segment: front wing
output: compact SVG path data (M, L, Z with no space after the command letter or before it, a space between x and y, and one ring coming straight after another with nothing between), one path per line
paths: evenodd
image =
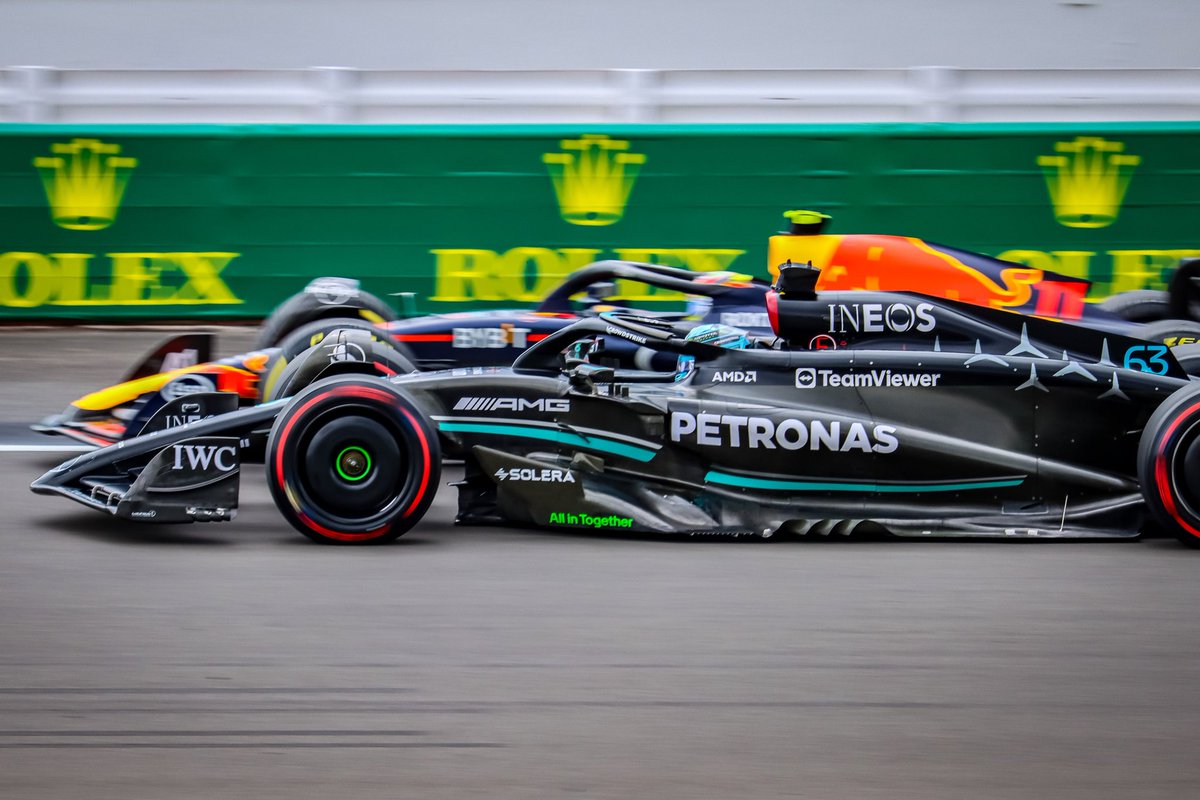
M230 520L236 515L240 466L245 452L261 446L282 403L274 403L241 410L144 435L84 454L53 468L30 484L35 493L61 495L89 507L129 520L168 523Z

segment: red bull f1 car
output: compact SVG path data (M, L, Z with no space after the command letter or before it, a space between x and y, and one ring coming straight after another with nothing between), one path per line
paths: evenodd
M136 437L68 461L37 479L31 487L134 522L230 521L236 514L241 469L261 460L280 514L306 537L328 544L388 542L419 524L436 491L444 458L462 459L458 523L508 523L554 529L688 535L888 534L905 537L1067 538L1108 539L1136 537L1150 515L1186 543L1200 543L1200 393L1167 346L1108 330L926 294L880 289L823 290L818 269L785 266L764 302L773 334L695 338L695 326L630 313L602 312L549 334L520 353L510 367L467 367L380 377L361 361L340 360L290 397L169 427L165 419L205 395L171 399ZM605 342L616 339L669 356L673 369L630 369L604 364ZM359 330L332 334L339 347L369 342ZM814 338L854 337L854 346L813 347Z

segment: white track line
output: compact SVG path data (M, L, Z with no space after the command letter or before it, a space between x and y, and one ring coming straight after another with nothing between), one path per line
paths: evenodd
M88 452L97 448L85 445L32 445L0 444L0 452Z

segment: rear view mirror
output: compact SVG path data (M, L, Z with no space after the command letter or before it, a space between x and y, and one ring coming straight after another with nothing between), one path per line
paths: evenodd
M616 292L616 286L615 282L609 281L602 281L591 284L587 290L587 296L590 301L594 303L602 302L614 296Z

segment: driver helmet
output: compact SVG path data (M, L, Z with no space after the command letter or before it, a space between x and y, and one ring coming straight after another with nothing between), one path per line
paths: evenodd
M688 340L730 349L746 349L753 346L746 331L736 327L715 323L698 325L686 334L685 339Z
M684 339L724 348L735 349L745 349L753 346L746 331L730 326L713 323L698 325L689 332ZM675 378L676 383L682 381L691 376L695 369L695 356L682 354L678 357Z

